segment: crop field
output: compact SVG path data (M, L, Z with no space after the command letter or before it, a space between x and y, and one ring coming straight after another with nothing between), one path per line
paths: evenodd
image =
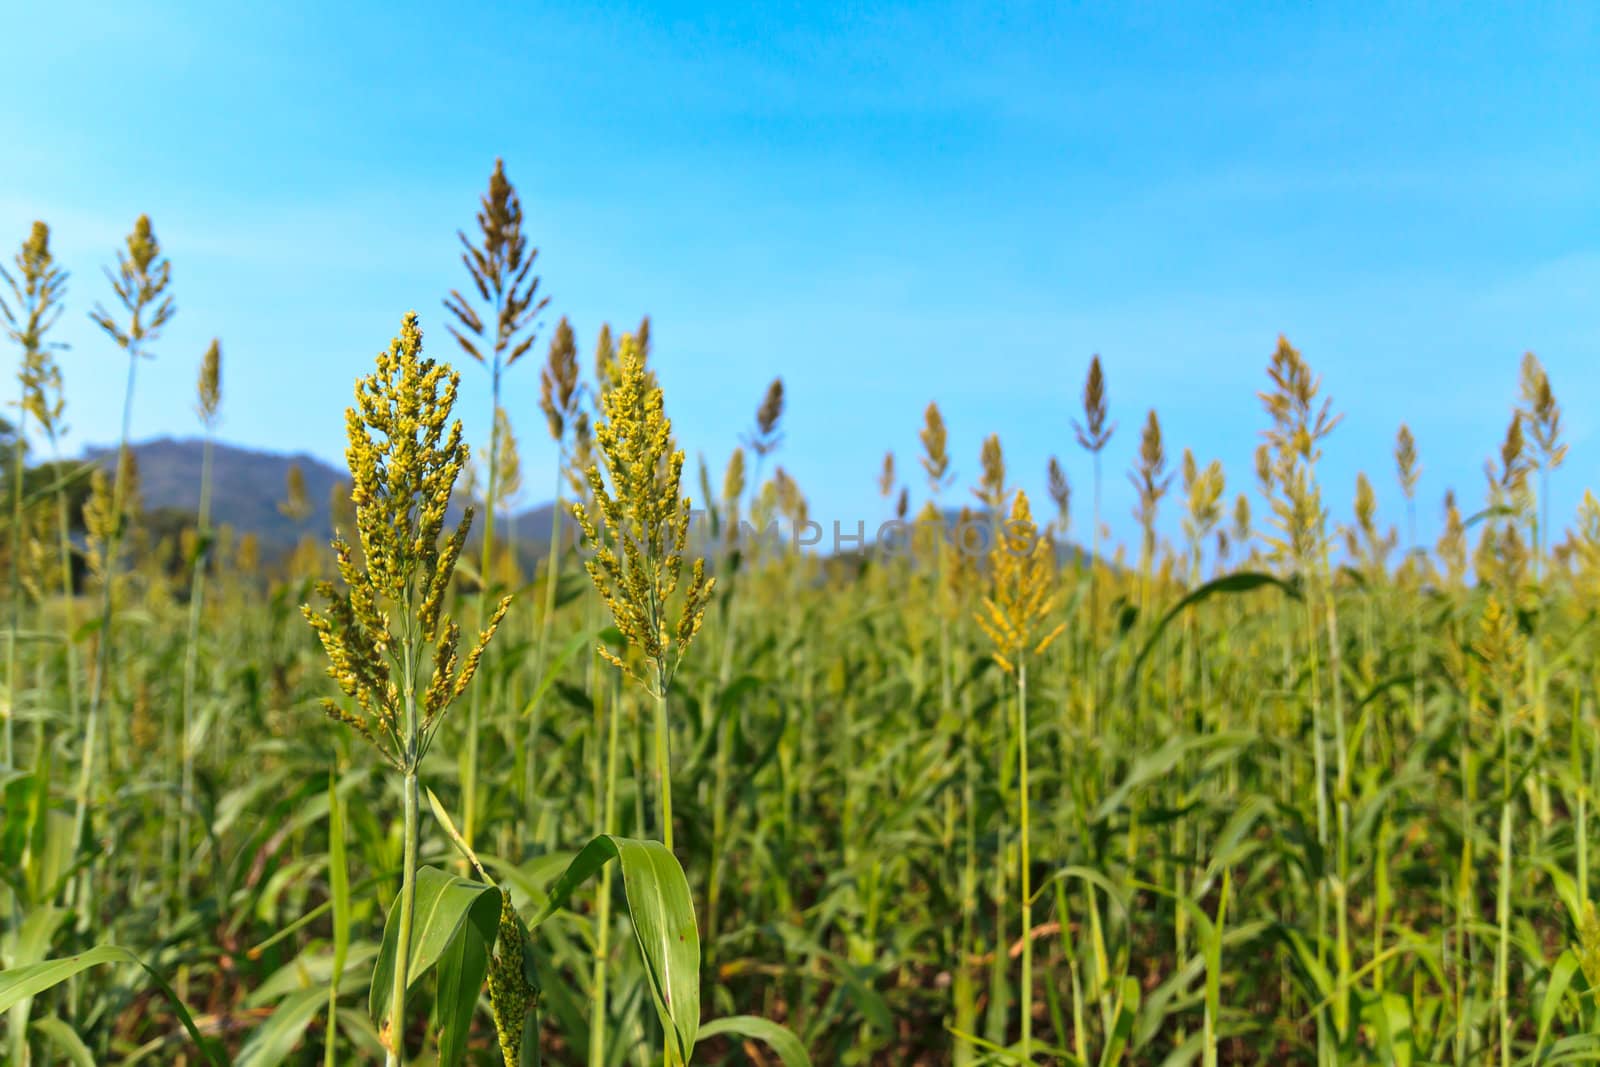
M229 397L225 344L186 354L163 341L184 276L145 217L96 272L66 273L41 222L6 261L3 322L17 370L4 440L4 665L0 728L0 1055L7 1064L428 1064L713 1065L1554 1064L1600 1060L1600 935L1588 844L1600 753L1595 613L1600 599L1600 502L1552 516L1551 482L1570 476L1560 403L1537 357L1506 367L1505 433L1480 485L1420 500L1425 444L1397 425L1390 466L1361 476L1350 515L1324 504L1323 458L1341 445L1339 392L1286 337L1262 350L1255 469L1228 471L1172 441L1109 360L1074 360L1048 494L1029 500L996 435L974 456L954 457L939 403L904 413L922 448L881 460L882 529L833 552L785 461L783 381L758 398L725 470L696 464L653 371L650 320L581 337L546 304L515 189L498 166L463 241L460 288L444 297L448 330L423 331L401 307L350 397L345 474L329 504L336 533L272 554L213 505L212 446ZM146 510L127 418L148 401L135 371L150 359L196 361L195 430L206 442L199 508L178 517ZM86 346L55 344L63 315L96 325L95 366L128 375L121 451L82 461L59 445ZM1126 546L1102 536L1103 451L1135 439L1138 538ZM504 412L535 409L561 456L558 470L524 470ZM520 482L557 501L535 550L508 530L504 503ZM491 381L495 433L484 449L463 440L459 380ZM313 508L299 472L277 494L291 519ZM1436 543L1419 543L1417 512L1444 516ZM1407 513L1379 515L1376 484Z

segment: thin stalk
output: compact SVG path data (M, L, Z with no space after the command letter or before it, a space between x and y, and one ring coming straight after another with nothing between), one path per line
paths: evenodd
M666 674L663 664L656 663L653 693L655 700L655 759L659 788L662 840L668 852L673 852L673 824L667 708L666 685ZM671 1042L663 1033L663 1067L673 1067L674 1060Z
M655 701L655 768L658 780L662 841L669 852L673 850L673 824L667 703L665 688L665 672L659 663L655 669L655 684L652 691Z
M493 355L492 369L489 461L485 497L485 515L479 568L478 617L480 627L487 622L491 610L490 583L497 503L499 455L499 420L502 368L500 360L502 345L497 345ZM463 823L461 833L469 848L474 846L478 807L478 768L480 721L483 697L481 685L475 685L469 694L467 734L462 756ZM496 291L496 321L500 321L504 295Z
M1017 677L1020 856L1019 906L1022 918L1022 954L1021 1037L1022 1055L1025 1061L1032 1062L1032 941L1030 900L1031 896L1028 744L1027 679L1026 660L1019 656Z
M969 958L974 943L977 907L978 883L976 789L976 771L974 755L976 743L973 733L972 698L969 690L964 689L962 695L963 713L961 722L963 779L962 804L964 813L962 893L961 904L962 919L958 959L960 964L953 982L954 1012L957 1027L968 1034L974 1032L976 1019L976 1000ZM960 1042L955 1048L955 1063L960 1067L966 1067L975 1061L973 1050L966 1042Z
M418 831L419 795L416 770L406 771L403 784L403 807L404 829L402 879L394 977L391 989L391 1012L386 1040L386 1067L401 1067L404 1063L404 1039L406 1000L409 976L409 959L414 913Z
M23 496L26 412L24 406L26 391L24 387L13 447L13 468L11 476L12 498L9 581L10 627L8 631L7 650L6 703L3 738L0 742L0 766L7 770L15 768L14 727L20 683L18 637L21 624L21 603L20 574L22 550Z
M535 675L536 682L542 682L546 662L548 643L556 607L556 599L559 576L559 540L562 505L562 486L564 466L564 456L559 441L555 481L556 493L552 511L550 544L546 565L546 593L543 617L541 621L535 659L536 670ZM527 767L528 801L534 796L535 751L542 718L536 705L532 715L527 742L528 750L525 757Z
M199 630L203 608L207 558L209 554L209 523L213 441L208 430L203 449L200 501L197 516L197 551L193 562L183 681L180 748L182 763L178 839L180 861L179 890L188 885L190 860L189 843L189 826L194 790L194 754L191 736L194 710L195 677L197 672Z
M1512 1031L1508 993L1510 903L1512 871L1512 808L1513 804L1511 694L1502 686L1499 712L1502 753L1502 780L1499 840L1500 861L1496 903L1498 938L1495 974L1495 997L1498 1007L1500 1058L1501 1067L1510 1067L1512 1060Z
M74 817L73 840L75 849L81 844L87 821L90 788L93 779L99 721L111 660L115 581L123 533L125 491L122 452L128 448L131 430L131 416L139 351L130 343L123 411L121 436L113 487L113 512L112 531L105 549L99 629L96 638L95 670L92 676L88 714L85 724ZM79 890L74 902L80 912L80 923L87 924L89 916L84 906L90 885L90 874L87 867L80 877Z
M610 948L612 867L608 863L602 870L596 910L596 942L590 1020L589 1067L603 1067L605 1062L607 1019L607 986ZM613 684L607 730L604 805L601 832L610 832L614 825L616 784L618 764L621 698L619 687Z
M397 929L395 968L392 988L386 1067L401 1067L404 1063L405 1014L409 972L409 958L413 929L419 824L419 796L417 770L421 756L421 730L416 689L419 663L418 638L412 591L408 586L404 600L405 632L403 638L405 752L401 761L404 770L403 797L402 885L398 906L400 911Z
M64 641L69 709L72 726L76 728L81 726L81 715L73 604L74 598L69 512L66 492L59 480L55 490L63 604L65 620ZM59 463L59 447L54 452Z
M1336 606L1329 563L1324 559L1324 619L1329 650L1329 682L1334 730L1336 786L1336 880L1334 890L1336 937L1336 990L1335 1021L1341 1037L1347 1032L1352 965L1349 938L1348 903L1350 872L1349 840L1350 836L1350 801L1351 793L1341 679L1342 670Z
M1099 684L1098 669L1099 574L1100 566L1099 539L1100 535L1102 480L1100 451L1093 452L1094 479L1093 526L1091 533L1091 552L1089 564L1089 617L1088 633L1089 683L1087 689L1086 736L1095 736Z

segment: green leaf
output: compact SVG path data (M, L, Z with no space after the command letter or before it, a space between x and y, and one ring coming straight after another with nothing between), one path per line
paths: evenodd
M1579 958L1568 948L1560 956L1553 967L1540 1007L1538 1035L1533 1058L1537 1061L1548 1040L1550 1027L1562 999L1579 968Z
M497 934L500 909L500 892L496 890L478 896L468 914L467 919L438 964L437 1016L439 1031L439 1062L442 1067L455 1067L462 1062L473 1017L480 998Z
M551 659L543 677L533 693L519 710L519 717L527 718L539 704L548 690L554 685L567 664L580 652L586 648L593 648L600 633L599 628L577 634Z
M76 1032L57 1016L51 1015L35 1021L30 1025L33 1031L46 1037L67 1060L76 1067L96 1067L93 1055Z
M1388 992L1366 1006L1365 1015L1376 1031L1378 1038L1378 1046L1384 1057L1384 1062L1399 1067L1411 1067L1413 1060L1413 1022L1409 1001L1398 993Z
M132 963L142 968L168 998L179 1021L209 1063L222 1067L214 1048L202 1039L187 1009L167 982L154 970L132 953L118 946L102 945L73 956L44 961L30 966L10 969L0 974L0 1013L7 1012L15 1003L51 988L92 967L109 963Z
M811 1067L811 1060L799 1038L786 1027L763 1018L747 1015L719 1018L702 1026L699 1032L699 1040L721 1035L729 1035L752 1038L762 1041L776 1053L785 1067Z
M287 1062L290 1054L302 1038L309 1023L325 1002L326 990L320 986L299 991L283 999L269 1018L252 1033L241 1049L233 1067L270 1067Z
M679 1062L687 1064L694 1047L699 1024L700 1003L699 984L700 952L697 927L687 880L675 856L659 843L603 834L588 842L552 887L548 900L528 925L535 929L564 905L573 892L614 858L620 862L628 906L655 1004L664 1027L673 1038Z
M1139 1013L1141 1002L1141 989L1138 979L1130 976L1123 979L1121 983L1115 1009L1115 1021L1102 1052L1100 1063L1104 1067L1117 1067L1125 1053Z
M417 870L410 959L407 975L408 990L434 967L451 947L474 911L487 898L498 914L498 889L454 876L431 866L423 866ZM374 970L369 1001L369 1015L380 1030L389 1011L396 963L400 901L397 896L386 921L381 950Z
M1155 646L1168 625L1187 608L1218 594L1243 594L1268 586L1277 588L1292 599L1301 599L1300 591L1293 585L1269 574L1257 572L1241 572L1217 578L1198 587L1179 600L1158 622L1136 657L1128 675L1127 683L1130 689L1143 663Z

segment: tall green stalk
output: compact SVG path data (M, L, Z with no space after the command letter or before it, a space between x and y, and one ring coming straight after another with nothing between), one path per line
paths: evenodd
M610 948L612 869L609 864L602 869L596 904L595 947L590 1014L590 1033L588 1053L588 1067L603 1067L606 1061L608 976ZM613 832L615 825L615 807L622 695L619 687L612 683L606 704L609 710L606 723L604 805L600 823L600 834Z
M1017 726L1020 856L1018 904L1021 916L1022 940L1021 965L1021 1047L1024 1060L1032 1063L1032 1044L1033 964L1031 910L1030 790L1028 753L1029 737L1026 659L1019 657L1017 664Z
M523 213L518 195L505 174L503 161L497 159L477 219L481 242L475 245L463 230L457 233L464 250L463 260L477 293L490 307L492 321L487 321L457 289L443 301L454 322L446 327L467 355L489 368L491 379L490 439L484 523L480 554L477 619L485 625L494 607L490 579L492 565L500 470L501 383L503 374L530 349L535 339L534 322L549 300L536 296L540 279L531 273L539 251L529 246L523 231ZM461 758L463 814L460 832L469 849L473 846L478 819L478 761L482 692L475 686L469 695L465 744Z
M363 559L359 565L342 534L333 540L343 590L328 581L317 584L326 609L302 608L329 659L329 672L347 701L324 700L324 710L372 744L402 779L402 882L394 915L396 939L385 1046L390 1067L403 1064L407 990L415 900L419 820L419 768L447 709L470 686L481 659L511 600L504 597L459 659L460 628L444 615L444 605L472 517L470 510L455 531L444 534L445 514L468 454L458 422L450 419L460 375L422 357L422 339L415 313L405 315L400 334L378 358L375 372L356 383L356 406L347 411L347 455ZM401 632L389 629L396 613Z
M22 388L23 398L19 403L19 414L13 446L13 463L10 478L12 490L12 509L8 582L9 624L7 635L7 654L6 701L3 736L0 740L0 768L9 771L15 767L14 725L21 682L18 647L18 637L20 632L22 595L20 577L22 562L23 492L25 442L25 412L26 384Z
M210 525L211 491L214 433L220 398L220 345L214 340L203 359L198 389L198 410L206 431L203 448L200 496L196 519L196 544L191 566L190 596L183 675L180 748L181 760L180 808L178 821L179 887L188 885L190 861L190 821L194 800L194 755L192 738L200 624L203 614L205 586L213 534Z
M8 339L20 348L18 416L13 435L9 588L9 625L7 643L6 703L0 747L0 769L15 769L15 721L20 680L19 644L22 610L21 570L24 544L23 531L27 416L32 413L54 445L57 439L62 404L60 373L50 353L65 346L46 341L46 336L59 319L68 275L56 265L50 246L50 227L36 220L14 259L15 275L0 266L0 277L10 291L10 300L0 298L0 315Z
M164 258L148 217L140 216L126 242L126 252L119 254L118 272L112 277L113 289L130 318L126 330L99 304L91 314L91 319L126 353L127 367L118 458L110 504L109 523L100 577L102 588L94 673L91 680L88 714L85 724L74 818L74 843L81 846L87 819L99 724L113 652L114 591L128 512L128 457L137 365L177 309L167 291L170 281L170 262ZM89 884L85 870L81 902Z

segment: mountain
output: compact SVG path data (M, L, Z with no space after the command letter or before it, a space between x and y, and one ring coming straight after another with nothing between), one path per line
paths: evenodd
M218 442L213 444L212 489L212 515L217 525L228 524L241 533L254 532L267 556L289 551L305 533L325 542L332 537L331 501L335 487L348 481L346 473L309 454L267 453ZM203 440L164 437L134 444L143 507L148 511L168 509L190 515L198 510L204 448ZM530 508L513 516L502 514L497 523L497 542L513 531L525 566L548 550L553 508L549 503ZM283 514L278 504L286 498L290 467L300 467L311 512L302 524ZM115 463L116 447L88 447L84 458L111 470ZM563 515L563 535L570 537L576 525ZM460 518L460 506L452 508L451 524Z
M344 480L343 473L311 455L261 452L217 442L213 445L212 488L212 516L217 525L228 524L241 533L254 532L267 554L289 550L305 532L326 540L332 533L330 502L334 486ZM141 500L145 511L169 509L187 514L198 510L203 463L203 441L195 439L160 438L132 445L138 469ZM298 465L303 475L311 514L304 523L297 523L279 510L278 503L285 499L289 468ZM115 466L116 447L92 447L85 450L85 458L112 470Z
M331 499L335 486L345 483L346 473L311 455L258 451L218 442L213 445L212 512L216 524L230 524L238 533L255 533L267 558L289 552L305 533L325 542L332 536ZM204 441L163 437L133 445L139 471L142 502L147 513L166 509L189 516L198 509ZM514 538L524 574L532 574L549 549L554 504L544 503L497 519L496 538L500 544ZM297 465L303 475L311 515L301 524L280 512L290 468ZM1087 553L1077 544L1059 543L1056 552L1063 563L1086 561ZM871 545L837 552L841 563L879 555L881 546ZM90 447L84 457L110 469L115 463L115 448ZM986 552L989 518L981 513L971 517L979 529L972 548ZM576 523L568 514L561 515L561 530L564 541L576 536ZM949 508L942 517L952 533L959 522L959 512ZM461 513L460 505L453 507L449 522L453 525ZM476 559L474 550L469 547L466 558ZM832 545L817 546L830 554Z

